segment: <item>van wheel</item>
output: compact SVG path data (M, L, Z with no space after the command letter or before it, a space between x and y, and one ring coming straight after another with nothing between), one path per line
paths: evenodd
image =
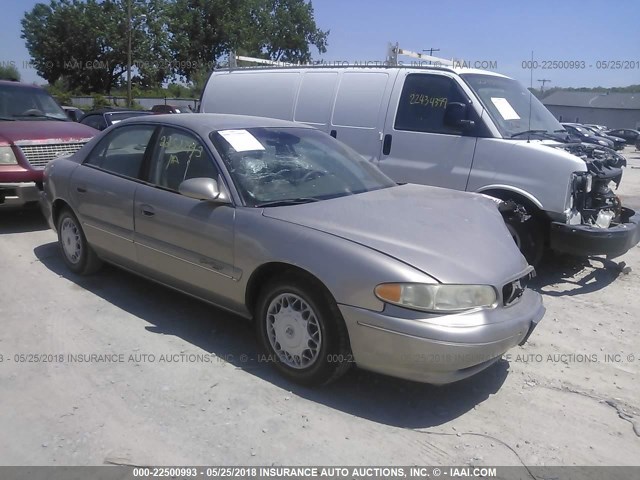
M515 243L529 264L535 267L540 263L544 252L544 231L542 222L532 216L523 222L516 218L511 218L505 219L505 223Z
M348 370L351 364L351 358L348 333L341 314L333 298L314 282L299 274L290 274L268 284L261 293L256 314L256 324L258 337L268 359L281 374L291 381L309 386L327 384L336 380Z
M96 272L103 264L86 240L84 233L76 216L68 209L64 209L59 216L57 225L58 241L64 262L72 272L83 275L87 275Z

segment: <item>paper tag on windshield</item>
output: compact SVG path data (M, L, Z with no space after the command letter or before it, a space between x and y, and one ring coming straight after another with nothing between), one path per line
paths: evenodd
M266 150L263 146L251 133L246 130L223 130L218 133L238 152L261 150Z
M492 102L498 110L500 114L504 120L517 120L521 118L513 108L506 98L500 97L491 97Z

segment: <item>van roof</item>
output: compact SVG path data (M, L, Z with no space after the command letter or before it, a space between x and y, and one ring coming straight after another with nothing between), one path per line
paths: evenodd
M470 68L461 68L446 66L417 66L401 65L397 66L381 65L324 65L313 65L275 66L253 66L243 67L221 68L215 69L214 73L245 71L271 71L294 70L309 70L313 69L328 70L342 70L344 69L369 71L373 69L384 70L395 69L429 71L445 71L457 74L478 74L509 78L505 75L493 71Z

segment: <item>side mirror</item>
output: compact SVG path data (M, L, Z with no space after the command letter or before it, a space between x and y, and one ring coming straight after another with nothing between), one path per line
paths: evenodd
M474 127L476 123L472 120L466 120L468 107L466 104L458 102L452 102L447 104L444 116L444 124L450 127L459 129L464 131Z
M230 203L229 200L228 195L220 190L217 181L211 178L203 178L193 178L185 180L180 184L178 189L180 194L190 198L218 203Z

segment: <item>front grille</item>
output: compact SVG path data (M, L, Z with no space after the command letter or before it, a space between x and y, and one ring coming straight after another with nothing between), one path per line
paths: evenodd
M43 169L49 161L64 153L74 153L80 149L85 143L81 142L79 143L65 143L49 144L27 145L19 146L22 152L32 167L38 169Z
M530 279L534 277L535 273L532 272L522 277L503 286L502 291L503 305L506 306L512 305L518 302L524 293L525 290Z

